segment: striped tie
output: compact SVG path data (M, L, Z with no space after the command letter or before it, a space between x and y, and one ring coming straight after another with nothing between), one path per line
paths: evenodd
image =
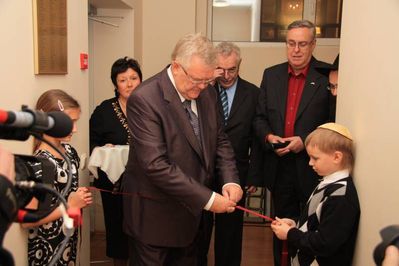
M226 90L224 88L220 87L219 94L220 92L220 97L222 105L224 119L224 123L226 126L228 118L229 114L228 109L228 100Z
M191 101L189 100L185 100L183 103L183 105L189 117L189 119L190 123L193 128L195 134L199 142L199 143L201 147L201 142L200 129L198 116L192 111L191 106Z

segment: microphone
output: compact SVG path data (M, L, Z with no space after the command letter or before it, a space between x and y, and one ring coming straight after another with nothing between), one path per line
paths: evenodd
M46 113L41 111L33 111L23 106L22 111L16 111L18 112L0 110L0 127L1 129L0 138L13 139L15 138L20 139L22 135L28 135L29 132L43 133L50 136L58 138L66 137L72 132L73 124L68 115L60 111L55 111Z

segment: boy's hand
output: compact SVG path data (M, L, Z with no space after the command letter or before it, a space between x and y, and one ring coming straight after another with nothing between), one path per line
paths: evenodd
M276 220L272 222L271 227L276 236L281 240L286 240L287 238L288 231L292 228L295 227L295 223L293 220L286 218L281 219L277 217L276 216Z
M296 222L294 220L287 218L279 218L277 217L275 218L279 220L277 221L281 221L287 224L292 228L292 227L296 227Z

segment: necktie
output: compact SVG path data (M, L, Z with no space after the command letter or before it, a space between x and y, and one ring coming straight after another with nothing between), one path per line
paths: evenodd
M224 121L225 126L227 123L229 113L228 112L228 100L226 90L224 88L220 87L220 92L219 90L220 96L222 106Z
M185 100L183 103L183 105L189 117L189 119L190 123L193 128L195 134L201 146L201 138L200 133L199 120L196 114L192 111L191 106L191 101L189 100Z

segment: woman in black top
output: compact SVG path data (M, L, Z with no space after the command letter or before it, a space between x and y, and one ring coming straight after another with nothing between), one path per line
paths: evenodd
M90 148L91 152L96 146L103 146L124 145L128 144L131 137L126 118L126 103L130 93L142 82L142 73L139 65L137 61L126 56L115 61L111 69L111 79L115 89L115 97L104 101L94 110L90 120ZM127 237L122 230L122 222L123 218L122 211L122 196L113 194L106 192L101 192L105 223L107 248L106 249L106 255L114 259L114 265L127 265L128 253L128 244ZM115 184L112 183L104 172L98 169L98 179L95 179L94 184L97 188L108 190L114 190L120 184L120 180Z

